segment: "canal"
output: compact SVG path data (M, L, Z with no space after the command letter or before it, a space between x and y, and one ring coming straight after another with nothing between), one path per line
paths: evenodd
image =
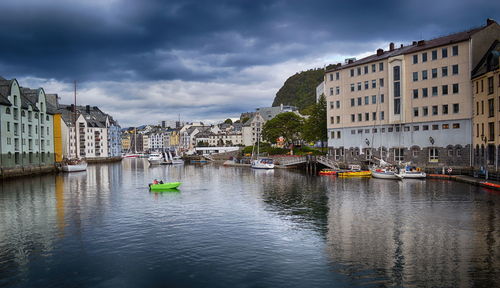
M150 167L144 159L124 159L121 163L90 165L87 172L29 177L3 181L0 190L0 287L351 287L355 286L374 287L491 287L500 286L500 193L466 184L441 180L415 180L395 181L379 179L339 179L329 176L311 176L292 170L257 171L246 168L205 165L164 166ZM179 192L150 193L146 186L153 178L183 182Z

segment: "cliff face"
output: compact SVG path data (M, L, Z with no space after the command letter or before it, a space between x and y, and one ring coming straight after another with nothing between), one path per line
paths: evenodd
M276 96L273 102L272 106L279 106L280 104L297 106L299 109L303 109L315 103L316 95L316 87L323 81L324 69L311 69L311 70L300 72L288 78L276 94Z

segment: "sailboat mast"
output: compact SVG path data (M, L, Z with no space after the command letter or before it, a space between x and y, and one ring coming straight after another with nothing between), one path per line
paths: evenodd
M74 80L74 109L73 107L74 126L75 146L75 152L76 158L79 158L78 152L77 141L78 137L77 136L77 123L76 102L76 80Z

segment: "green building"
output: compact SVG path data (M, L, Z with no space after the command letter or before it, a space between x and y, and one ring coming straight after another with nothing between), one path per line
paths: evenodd
M50 105L47 105L46 96L43 88L33 89L20 87L16 79L8 80L0 77L0 160L1 176L7 176L10 174L26 174L26 172L54 169L54 134L53 117L55 110Z

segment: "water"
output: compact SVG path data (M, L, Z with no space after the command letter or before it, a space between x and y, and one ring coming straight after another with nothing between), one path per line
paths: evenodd
M288 170L257 171L246 168L231 168L213 165L197 166L149 167L144 159L124 159L122 163L90 165L87 172L22 178L2 182L0 190L0 287L350 287L354 286L377 287L491 287L500 286L500 193L464 184L438 180L393 181L380 179L337 179L333 177L319 177ZM183 182L180 192L149 193L146 184L155 178Z

